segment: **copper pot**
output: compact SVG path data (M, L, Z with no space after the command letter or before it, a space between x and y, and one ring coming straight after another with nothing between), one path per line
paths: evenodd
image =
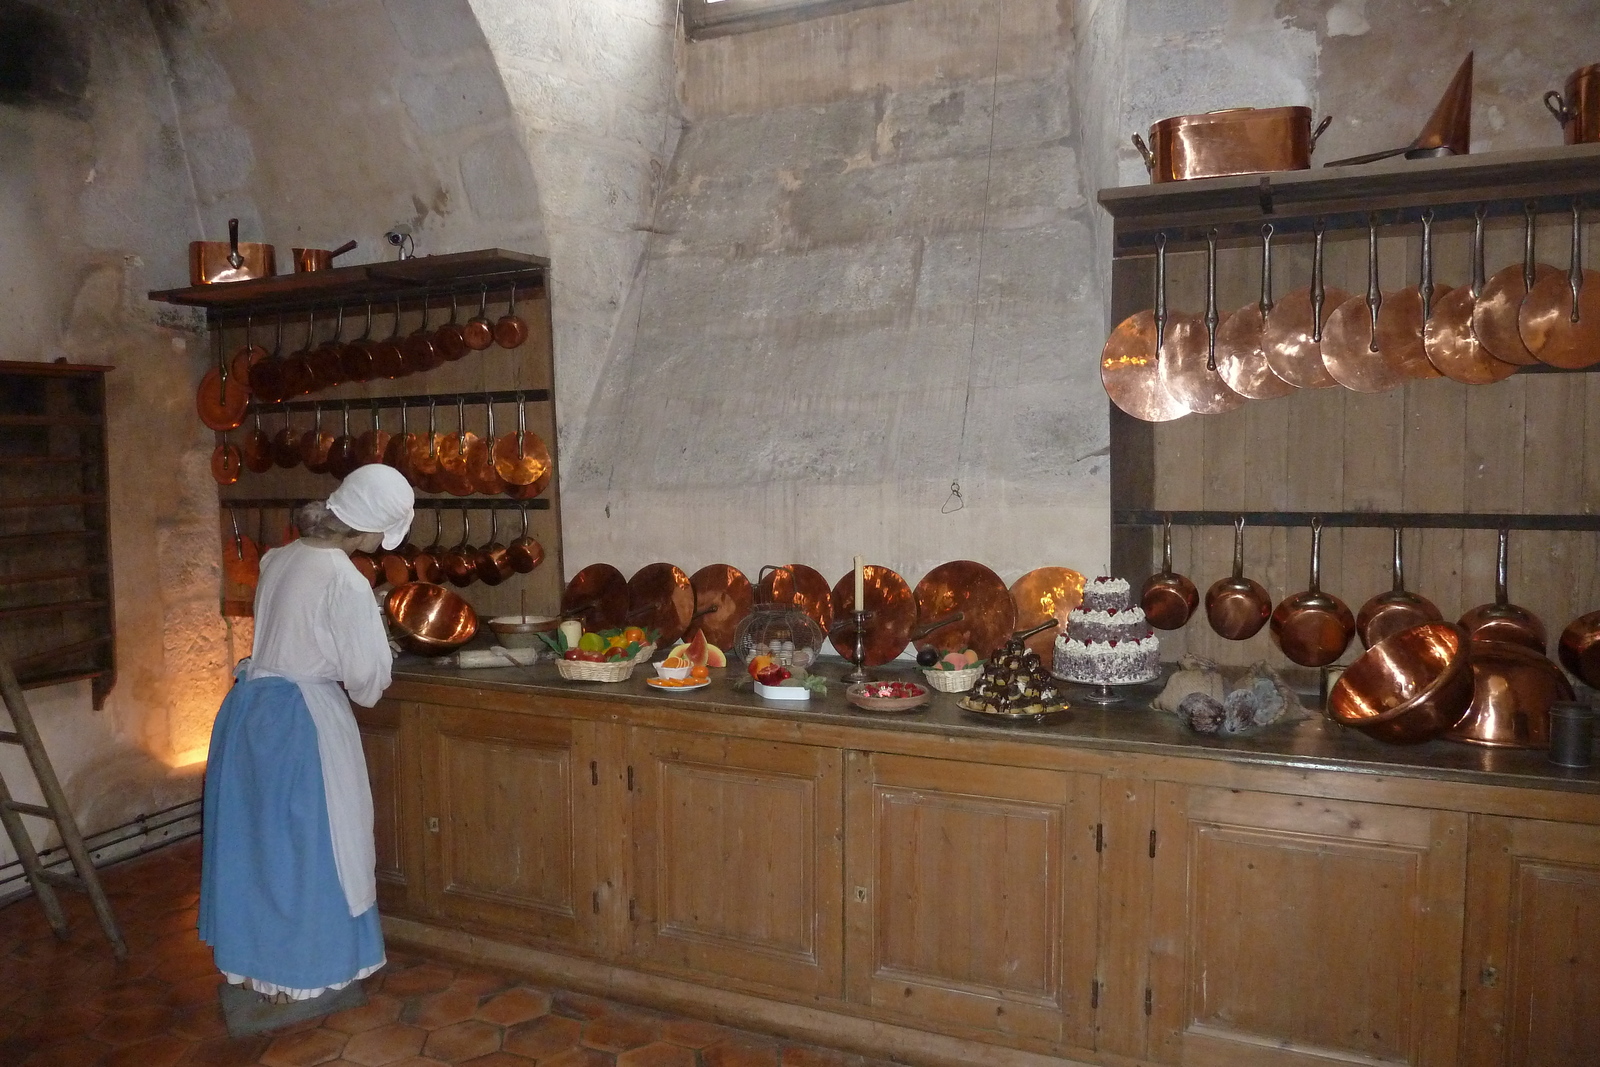
M1559 658L1565 668L1589 686L1600 688L1600 611L1593 611L1570 622L1561 635L1559 643Z
M1496 747L1547 748L1549 744L1549 711L1555 700L1573 700L1573 689L1559 668L1549 658L1522 645L1502 642L1472 641L1470 647L1471 670L1474 680L1473 696L1467 715L1444 734L1448 739Z
M1525 608L1509 603L1507 588L1508 550L1508 529L1500 529L1498 536L1495 601L1469 609L1458 622L1474 641L1504 641L1529 647L1542 655L1546 650L1547 632L1541 620Z
M385 609L394 627L397 642L406 650L422 655L442 655L469 641L476 633L478 620L470 604L453 592L438 585L415 582L403 585L391 591L385 602Z
M352 239L332 250L303 248L291 248L296 273L319 271L331 269L333 265L333 259L357 247L357 242Z
M1566 81L1563 94L1547 91L1543 98L1547 108L1562 126L1565 145L1600 142L1600 62L1575 70Z
M1442 613L1430 600L1405 590L1404 586L1401 527L1393 530L1393 583L1390 591L1373 596L1361 607L1356 620L1357 632L1364 647L1369 648L1386 638L1409 628L1431 622L1442 621Z
M1235 543L1233 572L1231 577L1220 579L1208 589L1205 602L1208 620L1216 633L1228 640L1247 640L1258 632L1272 614L1272 604L1269 594L1261 584L1243 575L1243 537L1244 519L1241 515L1235 522Z
M1132 138L1154 183L1216 176L1307 169L1318 138L1333 120L1327 116L1312 131L1310 108L1296 106L1273 108L1236 108L1163 119L1149 128L1150 147L1135 133Z
M1140 604L1152 626L1166 630L1182 629L1198 606L1199 596L1194 583L1185 576L1173 573L1171 557L1171 521L1169 516L1163 523L1163 569L1146 580L1140 594Z
M191 285L199 285L235 282L275 275L275 250L271 244L238 241L239 220L232 217L229 221L229 240L225 242L196 241L189 244Z
M1285 599L1272 612L1270 629L1273 641L1290 660L1305 667L1323 667L1335 662L1347 647L1356 630L1355 618L1341 599L1320 590L1320 553L1322 526L1319 519L1313 519L1310 577L1308 589Z
M1379 642L1345 669L1329 696L1326 712L1332 720L1358 729L1379 740L1395 743L1421 743L1438 737L1461 720L1471 705L1474 687L1466 636L1458 627L1442 622L1415 627Z
M477 550L473 563L479 580L490 586L498 585L515 572L515 567L506 546L498 540L497 520L498 510L490 508L491 529L489 542Z
M545 555L543 545L528 534L528 524L527 509L519 508L521 516L522 534L508 545L508 557L515 571L522 573L530 573L542 563Z

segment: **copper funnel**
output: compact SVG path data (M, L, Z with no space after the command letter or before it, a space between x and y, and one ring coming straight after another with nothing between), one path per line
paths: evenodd
M1470 143L1473 61L1473 53L1469 52L1418 136L1408 146L1330 162L1327 167L1363 164L1403 154L1409 159L1468 154Z

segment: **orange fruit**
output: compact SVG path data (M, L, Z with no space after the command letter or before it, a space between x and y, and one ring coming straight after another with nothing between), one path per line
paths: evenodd
M752 678L756 676L762 670L773 662L771 656L767 655L756 655L751 658L747 665L747 669Z
M624 645L636 642L640 644L647 643L647 636L645 632L642 628L635 626L630 626L622 631L621 638Z
M690 673L690 678L697 681L709 680L709 669L705 666L694 666Z

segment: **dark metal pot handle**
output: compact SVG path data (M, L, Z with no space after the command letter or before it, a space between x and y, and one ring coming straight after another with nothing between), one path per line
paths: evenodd
M1546 92L1543 96L1543 101L1547 109L1558 122L1563 126L1572 121L1576 116L1575 112L1568 108L1561 93L1552 90Z

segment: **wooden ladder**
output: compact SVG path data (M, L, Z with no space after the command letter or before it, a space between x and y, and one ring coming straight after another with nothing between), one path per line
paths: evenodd
M0 743L19 745L26 753L46 804L40 806L14 800L0 774L0 818L22 864L28 880L58 938L68 937L67 921L55 891L58 886L87 892L101 926L118 960L127 958L127 948L56 774L43 745L21 687L9 661L0 656L0 694L12 720L14 731L0 731ZM27 815L55 822L77 875L70 875L46 869L20 816Z

